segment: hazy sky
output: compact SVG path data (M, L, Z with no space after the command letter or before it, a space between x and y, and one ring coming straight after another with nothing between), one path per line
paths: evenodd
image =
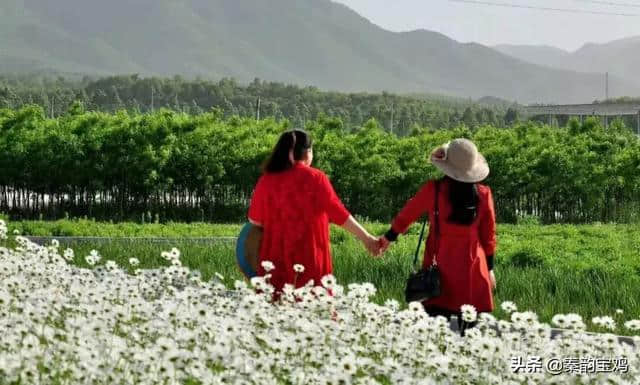
M639 16L624 16L581 14L510 8L455 2L448 0L333 0L347 5L374 23L386 29L394 31L404 31L418 29L426 29L440 32L456 40L463 42L475 41L486 45L507 44L549 45L570 50L577 49L587 42L605 42L625 37L640 35L640 0L601 0L600 3L628 4L628 7L598 4L598 1L572 0L484 0L488 2L514 4L519 5L629 14L635 14Z

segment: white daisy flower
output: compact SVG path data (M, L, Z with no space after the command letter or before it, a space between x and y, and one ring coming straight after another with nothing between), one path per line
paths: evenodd
M331 288L335 286L337 281L336 282L336 278L332 275L325 275L325 276L321 278L321 284L326 288Z
M624 327L632 331L640 331L640 320L631 320L626 322L625 321Z
M475 307L471 305L466 304L461 306L461 310L462 316L463 321L471 323L471 322L475 322L477 319L477 312Z
M270 261L264 261L260 263L262 267L265 271L265 272L269 272L275 269L275 268L274 264Z
M517 311L517 307L514 302L508 301L504 301L501 305L502 310L509 314L514 312Z
M554 315L552 319L552 323L556 326L560 328L566 328L568 325L568 321L565 315L561 314L556 314L558 315Z

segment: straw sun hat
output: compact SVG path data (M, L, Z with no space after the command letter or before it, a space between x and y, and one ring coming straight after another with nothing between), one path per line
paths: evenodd
M467 183L475 183L480 182L488 176L489 172L489 167L486 160L483 155L479 153L475 144L471 141L467 139L456 139L439 147L433 151L430 158L433 165L439 169L445 174L455 180Z

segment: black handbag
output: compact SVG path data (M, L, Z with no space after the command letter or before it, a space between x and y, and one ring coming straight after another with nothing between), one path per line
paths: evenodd
M433 257L433 263L427 268L422 267L416 273L416 266L418 261L418 257L428 217L424 220L413 262L413 270L408 279L405 291L405 299L407 303L415 301L424 301L441 295L441 278L440 271L437 264L437 255L439 235L439 210L438 206L439 194L439 181L435 181L435 188L434 221L434 235L436 239L435 251Z

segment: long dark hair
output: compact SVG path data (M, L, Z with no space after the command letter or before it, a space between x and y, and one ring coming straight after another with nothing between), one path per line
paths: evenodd
M479 197L476 183L466 183L457 181L445 175L444 180L448 181L449 187L449 198L452 208L452 212L448 218L449 222L462 225L469 225L476 219Z
M285 171L293 167L293 162L301 160L305 152L312 147L312 140L310 134L305 131L298 129L284 132L280 137L272 153L262 167L263 172L268 173L276 173Z

